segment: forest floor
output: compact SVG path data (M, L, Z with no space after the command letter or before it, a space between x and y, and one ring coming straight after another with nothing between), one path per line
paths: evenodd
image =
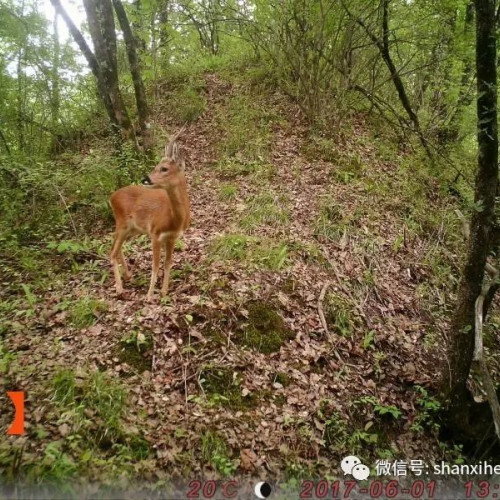
M460 450L440 443L434 423L439 406L433 398L441 366L451 288L458 264L454 250L460 237L450 204L440 195L439 186L413 168L411 155L375 134L363 115L354 115L328 137L312 137L298 108L276 91L255 99L251 84L206 73L199 89L206 108L179 140L186 157L192 207L192 223L175 252L169 297L151 304L145 300L150 275L151 247L145 236L125 244L125 255L134 273L123 297L116 297L108 256L113 225L96 235L105 251L82 253L72 259L66 272L40 297L27 297L29 314L10 316L2 372L9 387L26 390L26 434L0 443L0 466L19 457L10 474L55 478L73 474L96 480L126 475L154 481L175 477L245 474L282 480L339 474L341 457L353 453L373 468L377 459L459 460ZM171 131L178 128L165 104L156 115L157 127ZM0 415L0 428L6 427L12 415L9 410ZM328 332L321 321L320 311L324 314Z

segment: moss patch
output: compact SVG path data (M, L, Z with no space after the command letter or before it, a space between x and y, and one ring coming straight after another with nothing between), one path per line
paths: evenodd
M250 408L256 404L257 400L256 396L252 394L242 396L241 379L238 373L228 367L208 365L201 371L201 383L211 403L216 404L235 410L240 410Z
M278 383L284 387L286 387L290 384L291 380L290 376L286 373L282 372L276 372L272 377L272 382L274 383Z
M235 336L235 342L241 345L247 346L260 352L268 354L278 351L285 341L293 339L295 336L285 325L283 319L271 304L261 301L255 301L248 305L249 316L247 322Z
M150 352L153 346L153 339L151 333L146 331L146 332L134 330L122 338L116 349L116 353L121 363L125 363L134 369L141 373L151 369L151 357Z

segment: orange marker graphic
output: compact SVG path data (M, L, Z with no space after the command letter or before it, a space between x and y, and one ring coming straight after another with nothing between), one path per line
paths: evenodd
M10 398L15 408L15 414L14 419L10 427L7 431L7 435L20 435L24 433L24 391L8 391L7 394Z

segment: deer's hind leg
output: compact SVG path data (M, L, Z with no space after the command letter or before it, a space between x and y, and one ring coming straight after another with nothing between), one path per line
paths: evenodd
M132 274L129 267L128 266L124 257L122 245L119 250L119 254L118 257L123 270L123 278L127 281L131 279L132 275ZM129 236L126 236L125 240L127 240Z

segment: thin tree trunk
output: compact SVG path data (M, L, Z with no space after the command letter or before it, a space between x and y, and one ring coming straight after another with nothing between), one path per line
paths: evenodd
M487 257L490 250L498 179L498 142L497 119L495 5L495 0L475 0L476 12L476 67L477 77L478 167L476 176L475 199L476 210L472 214L468 252L458 293L458 301L451 324L451 342L449 356L449 370L446 371L444 393L449 396L450 416L457 428L469 424L463 417L468 398L467 383L473 356L475 333L475 303L481 291Z
M99 94L105 106L106 111L110 120L113 132L119 135L120 131L120 124L117 119L113 106L113 104L108 93L106 85L98 60L88 45L82 34L73 22L61 4L59 0L51 0L51 3L64 20L73 38L79 47L87 62L96 80Z
M20 151L24 151L26 146L24 122L23 118L24 112L24 89L23 85L24 81L24 76L22 58L23 60L24 47L20 47L17 59L17 120L17 132L18 146Z
M60 46L58 24L58 19L59 15L56 9L54 16L53 24L54 32L53 38L54 46L53 64L51 77L52 81L51 104L51 115L52 127L55 131L59 120L60 102L60 86L59 77L60 55Z
M362 27L379 51L388 69L402 105L406 112L421 143L429 158L433 158L429 145L422 131L418 117L412 107L404 86L403 82L394 63L390 52L389 37L389 14L388 9L390 0L382 0L382 39L372 32L360 17L355 18L357 23ZM342 5L350 17L354 17L343 0Z
M84 0L84 5L97 60L101 69L101 73L104 79L107 91L109 95L117 121L120 125L122 130L125 134L126 138L134 138L133 127L123 101L119 87L117 63L117 56L116 35L112 5L110 0Z
M151 132L150 115L145 89L141 75L141 71L137 48L136 40L130 26L126 13L120 0L113 0L113 4L124 36L129 64L132 77L138 114L139 126L141 131L143 148L146 154L151 154L153 147L153 140Z
M11 154L10 148L7 141L5 136L2 130L0 128L0 139L1 137L3 144L4 142L5 149L8 155L10 156Z

